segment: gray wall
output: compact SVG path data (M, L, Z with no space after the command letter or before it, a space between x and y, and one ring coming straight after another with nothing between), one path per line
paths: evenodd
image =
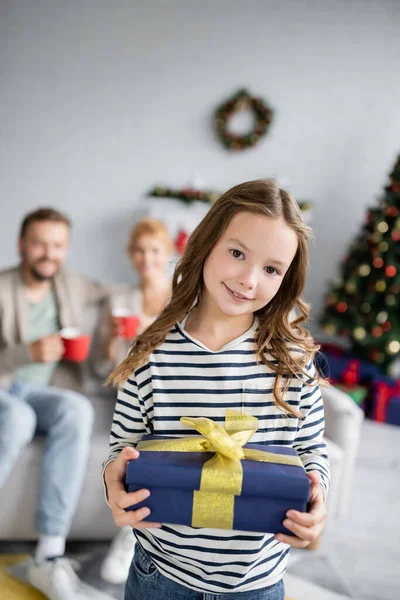
M366 207L377 197L400 147L400 3L396 0L206 0L132 1L86 0L1 0L0 19L0 62L2 89L0 104L0 240L0 268L16 262L16 232L23 213L40 205L52 205L68 212L75 224L69 263L72 268L107 281L123 281L131 277L128 263L121 251L144 192L157 181L182 186L199 173L206 186L223 190L240 181L268 175L287 180L295 197L312 199L314 206L313 224L317 241L312 249L307 299L313 302L315 316L329 279L333 276L350 239L361 224ZM238 154L229 154L215 141L209 120L216 105L242 85L267 99L276 112L271 131L257 148Z

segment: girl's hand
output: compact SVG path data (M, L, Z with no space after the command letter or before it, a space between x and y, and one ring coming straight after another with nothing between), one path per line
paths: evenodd
M118 456L115 461L107 465L104 475L104 479L106 484L108 500L113 516L115 522L118 527L128 526L139 529L148 528L157 528L161 527L161 523L156 523L144 521L150 514L150 509L145 506L135 511L126 511L125 509L142 501L150 496L149 490L143 489L135 492L127 493L124 486L127 464L128 461L139 457L139 452L131 447L125 447Z
M325 525L326 509L323 495L323 491L319 484L320 480L320 473L317 471L311 471L307 474L311 481L310 510L308 513L303 513L293 510L289 510L286 515L287 518L283 521L283 525L288 529L294 533L296 537L280 534L274 535L277 540L297 548L304 548L317 539L323 530Z

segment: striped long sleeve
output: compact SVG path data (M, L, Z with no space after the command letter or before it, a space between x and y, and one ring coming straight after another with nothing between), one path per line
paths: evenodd
M330 478L328 457L326 448L326 444L323 438L325 424L324 417L324 410L322 397L319 385L312 384L311 377L315 377L315 366L311 363L307 367L311 378L303 384L300 402L300 412L303 418L299 425L297 433L293 445L301 459L306 471L316 470L320 472L321 478L320 484L323 490L325 499L328 492Z

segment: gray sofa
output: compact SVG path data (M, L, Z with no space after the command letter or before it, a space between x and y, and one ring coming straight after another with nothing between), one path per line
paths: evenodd
M69 538L79 540L110 539L116 533L117 529L113 521L111 513L105 501L101 477L101 464L107 455L110 429L116 397L116 392L91 381L86 393L93 403L95 410L95 421L91 449L86 472L85 481L71 529ZM35 540L37 536L33 527L38 485L38 473L41 459L43 439L38 436L22 453L18 459L13 471L0 492L0 540Z

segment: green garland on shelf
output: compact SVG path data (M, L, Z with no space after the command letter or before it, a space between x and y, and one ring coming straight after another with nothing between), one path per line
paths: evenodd
M257 144L261 138L265 135L271 122L273 113L263 100L251 96L245 89L241 89L229 99L217 107L214 119L217 136L226 149L233 151L241 151ZM232 133L228 128L228 122L235 111L250 109L253 112L255 119L254 129L243 135Z
M214 204L221 195L220 193L213 191L207 191L190 188L188 187L180 189L174 189L161 186L156 186L149 191L147 195L151 197L160 197L178 199L188 204L189 204L195 201L199 201L210 204Z
M169 198L180 200L187 204L193 203L195 201L199 201L210 204L214 204L222 194L215 191L206 191L187 187L179 189L168 188L168 187L159 185L151 189L147 194L148 197ZM298 204L302 212L305 213L311 211L312 205L310 201L300 201Z

